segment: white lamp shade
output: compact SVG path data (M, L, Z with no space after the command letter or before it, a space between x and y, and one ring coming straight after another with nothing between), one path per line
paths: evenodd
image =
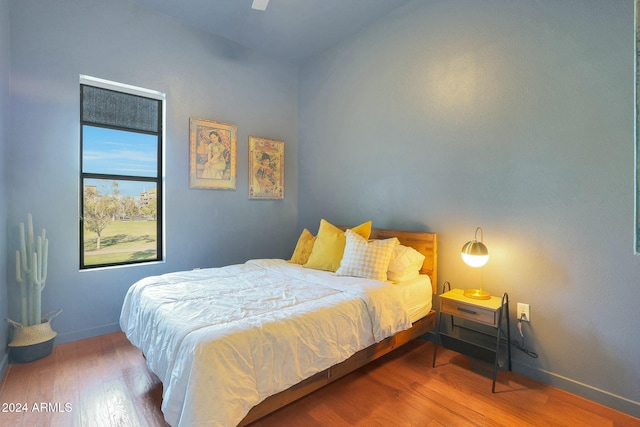
M487 247L481 242L475 240L467 243L463 246L461 254L463 261L468 265L472 267L480 267L486 264L489 258L489 253Z

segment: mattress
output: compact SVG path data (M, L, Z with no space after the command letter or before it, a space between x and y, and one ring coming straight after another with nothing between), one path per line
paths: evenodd
M412 323L426 316L432 310L432 286L429 276L425 275L419 275L414 279L402 282L395 283L392 285L399 288L402 290L404 298L406 302L410 320Z
M251 408L266 398L350 357L358 351L410 327L410 311L414 317L427 310L426 304L417 304L421 294L431 300L430 283L422 278L395 285L380 281L337 275L333 273L309 269L281 260L252 260L247 263L219 268L173 273L145 278L130 287L123 305L120 323L129 340L144 353L149 367L163 382L163 415L171 426L236 426Z

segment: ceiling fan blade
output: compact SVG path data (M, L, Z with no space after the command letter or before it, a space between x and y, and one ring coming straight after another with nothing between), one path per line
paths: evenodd
M258 10L265 11L269 2L269 0L253 0L252 7L252 9Z

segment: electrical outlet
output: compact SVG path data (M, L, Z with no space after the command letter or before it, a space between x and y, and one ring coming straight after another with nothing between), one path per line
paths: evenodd
M531 321L530 314L530 309L529 304L521 303L517 303L517 319L520 320L524 321L529 322Z

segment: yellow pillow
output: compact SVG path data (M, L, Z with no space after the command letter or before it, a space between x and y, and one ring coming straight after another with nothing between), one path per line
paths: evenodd
M301 234L298 240L292 256L289 262L299 264L305 264L309 257L313 248L316 237L311 234L309 230L305 228Z
M313 248L308 260L304 265L304 267L335 272L340 266L340 262L342 258L346 241L345 234L342 230L323 219L321 219L320 225ZM351 230L366 239L368 239L371 233L372 221L368 221L353 228Z

